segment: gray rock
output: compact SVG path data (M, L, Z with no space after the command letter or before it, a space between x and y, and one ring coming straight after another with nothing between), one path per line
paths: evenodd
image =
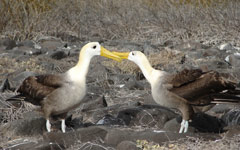
M203 113L195 113L192 117L192 121L190 122L190 126L194 127L196 130L196 131L200 132L217 133L222 133L223 131L224 125L225 125L223 121L221 121L223 120L213 116L211 116L207 114Z
M190 51L186 53L186 58L189 59L198 59L203 57L203 53L200 51Z
M8 53L8 57L10 58L14 58L16 62L30 62L29 59L30 61L31 57L30 55L25 55L22 53L23 54L19 54L12 52L14 53ZM22 69L21 67L22 71L24 71L23 68ZM14 51L16 50L11 50Z
M229 138L233 138L235 136L240 134L240 126L238 125L234 125L236 126L232 126L228 127L228 130L224 136L225 137Z
M68 149L66 150L77 150L75 149L84 150L114 150L114 148L110 147L109 147L105 144L103 144L97 141L98 142L86 142L77 144L73 146L72 146Z
M43 118L39 116L38 117L22 119L15 120L12 122L10 122L1 127L1 131L5 136L9 136L10 135L14 137L15 136L32 136L44 134L43 133L45 129L45 126L46 120Z
M64 133L60 132L52 132L48 133L46 132L43 136L44 140L47 142L52 142L61 144L64 143L65 148L72 146L79 141L82 142L88 142L92 141L103 140L105 137L107 133L107 130L103 128L95 126L90 126L92 127L83 128L76 130Z
M4 92L6 90L11 90L10 83L9 85L9 81L6 77L6 79L4 79L2 83L0 85L0 92Z
M176 43L172 40L168 40L164 42L163 41L163 46L166 47L173 48L173 47Z
M35 43L33 41L29 40L24 40L26 41L20 42L19 41L18 46L22 46L27 47L34 48Z
M123 109L135 107L139 105L139 103L138 102L134 102L132 103L126 103L118 104L110 106L103 108L97 109L90 111L86 111L85 113L85 111L81 113L84 117L84 120L86 120L90 122L96 123L100 120L104 118L104 116L109 115L111 115L115 117L116 118L117 118L119 117L116 117L119 111L123 110ZM120 119L122 119L122 118L118 118Z
M0 123L4 123L7 122L6 118L5 117L6 115L5 110L6 110L10 109L7 107L9 107L7 103L4 101L0 100L0 109L1 107L0 112Z
M5 50L10 50L17 46L16 42L14 40L7 38L5 39L1 39L0 42L0 47Z
M226 43L219 45L218 49L219 47L219 50L235 50L235 49L232 45L231 43Z
M148 55L154 53L158 52L159 50L157 46L151 45L151 42L147 41L149 42L145 42L143 45L143 50L144 54Z
M121 74L120 72L118 73L113 73L109 74L112 76L109 76L109 78L119 84L122 84L127 82L131 80L136 80L134 79L135 77L136 76L129 74Z
M31 142L32 141L28 142L25 142L25 139L22 139L22 141L17 141L19 142L14 145L11 145L5 148L8 150L8 149L11 150L62 150L64 148L63 144L53 143L46 142L44 141L36 143L35 141Z
M129 81L125 84L124 88L126 88L130 90L144 90L144 86L141 82L137 81L134 79L133 79Z
M35 49L28 47L22 46L20 47L15 47L12 51L11 49L11 53L14 53L12 54L19 56L17 57L24 55L28 55L29 56L34 55L38 55L42 54L42 51L37 49Z
M95 124L100 125L125 125L125 123L122 119L114 117L114 116L108 114L106 115Z
M188 133L182 134L170 132L166 132L161 130L145 130L139 131L128 129L112 129L110 130L109 130L105 138L105 143L109 145L114 147L124 141L130 141L134 142L138 140L142 140L153 141L153 142L161 144L165 142L170 141L177 140L181 138L192 137L204 137L204 139L213 140L219 139L220 137L219 135L209 134L198 134Z
M60 60L64 58L68 57L68 55L69 55L67 51L59 50L55 50L57 51L52 51L48 52L48 55L53 59Z
M224 114L228 112L229 110L234 108L235 106L236 105L226 104L217 104L208 111L210 112L219 113L220 115L220 113Z
M156 127L156 126L160 129L164 127L164 125L167 121L172 119L172 118L176 117L176 114L169 109L158 105L143 105L141 106L140 106L132 108L127 108L119 111L117 118L124 120L125 124L129 126L135 126L152 127Z
M101 96L97 98L95 98L89 94L82 100L82 101L87 103L83 103L81 106L82 112L90 111L95 109L104 108L102 107L107 107L107 103L104 96Z
M44 49L51 50L55 50L60 47L63 47L64 44L61 42L57 40L46 40L42 42L41 41L40 46Z
M123 141L119 143L116 148L118 150L139 150L141 149L137 147L136 143L135 143L131 141Z
M101 76L106 76L107 71L108 72L106 68L106 67L99 63L94 63L97 61L95 60L91 61L91 62L88 74L88 78L93 78L96 82L96 79L100 77ZM104 79L99 79L102 80Z
M176 49L188 51L190 50L193 51L191 50L205 49L209 48L209 47L198 42L194 41L190 41L182 43L181 43L173 47L177 48Z
M44 142L40 142L38 143L33 145L29 145L28 150L61 150L65 148L64 143L60 143L48 142L42 141ZM22 149L26 150L27 148L26 149L24 148Z
M240 67L240 53L237 53L227 56L225 60L234 67Z
M91 99L95 99L99 97L101 95L103 95L104 91L104 90L101 86L97 85L89 85L88 88L88 95L91 96ZM95 97L96 96L98 97Z
M203 56L204 57L214 56L218 56L218 57L222 55L220 54L224 53L220 51L216 48L207 48L209 49L204 49L202 50Z
M152 129L142 130L138 131L130 129L112 129L110 130L109 130L105 138L105 143L109 145L114 147L124 141L130 141L135 142L138 140L144 140L151 141L157 143L162 144L166 142L175 140L184 139L187 137L193 137L202 138L208 140L214 140L222 138L218 135L220 134L202 134L204 133L198 134L189 133L181 134L172 132L168 132L161 130L150 130Z
M202 68L207 68L208 72L209 70L213 70L217 71L222 72L221 70L229 69L229 64L224 61L217 60L213 58L214 59L206 60L205 60L201 62L199 62L199 66L197 67Z
M85 39L81 39L78 37L74 35L69 34L65 32L60 32L62 33L58 32L56 36L59 38L60 38L64 41L74 42L78 42L82 40L83 41L85 41Z
M170 120L164 124L164 128L162 128L166 131L170 131L176 133L178 133L180 129L180 125L181 126L179 122L178 122L176 118L175 118L171 120ZM188 131L188 133L194 133L195 129L193 127L189 126Z
M240 125L240 110L238 109L233 109L229 111L222 116L222 119L227 126L229 126Z
M73 49L69 51L69 57L78 57L79 56L80 48L78 49Z
M31 47L23 46L19 46L21 47L14 48L14 52L19 54L26 55L38 55L42 54L42 51L39 49L35 49Z

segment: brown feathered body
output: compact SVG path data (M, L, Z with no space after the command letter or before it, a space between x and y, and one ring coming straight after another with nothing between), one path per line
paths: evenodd
M153 98L157 102L168 107L177 108L181 111L185 120L189 120L194 112L201 111L206 111L208 110L217 103L225 103L240 102L240 97L236 96L237 92L240 94L240 91L236 89L237 82L232 80L221 74L215 71L203 72L199 69L195 69L191 70L184 69L184 70L178 73L174 74L170 74L166 72L161 71L161 76L158 81L152 89Z
M235 95L231 94L236 89L237 81L232 80L230 75L229 74L229 78L215 71L203 72L199 69L189 70L186 69L182 71L181 72L169 77L170 79L172 76L172 81L171 78L169 82L173 85L170 91L184 98L188 101L189 104L196 105L200 105L202 106L210 104L216 103L218 99L216 98L223 98L225 97L229 99L229 103L231 98L237 98Z
M179 133L182 133L184 128L184 132L187 132L188 126L188 120L190 120L193 113L197 111L205 111L209 109L214 104L219 103L240 102L240 97L236 94L240 94L240 90L236 90L237 81L230 78L229 79L230 75L225 74L221 74L215 71L211 71L205 72L199 69L195 69L189 70L186 69L178 73L172 74L164 71L153 69L146 56L142 52L138 51L131 51L133 52L127 53L128 57L127 58L135 63L139 66L145 77L151 85L151 90L154 101L159 104L166 107L172 108L176 108L181 111L183 119ZM124 59L125 57L123 53Z
M36 105L40 105L42 109L41 109L46 119L46 128L49 133L51 131L50 116L56 116L61 118L61 126L62 132L66 132L65 118L68 111L72 110L80 105L86 93L86 78L88 71L91 59L95 56L100 55L117 61L121 61L121 58L115 55L103 47L97 42L90 42L82 47L79 55L79 59L76 65L68 70L68 71L62 74L54 75L47 75L31 76L24 80L17 91L22 96L26 97L25 100L30 102Z
M18 89L17 92L22 93L19 95L26 97L26 99L25 100L30 102L34 104L35 105L41 105L42 100L49 94L55 90L56 89L62 86L64 81L63 81L64 79L59 75L41 75L37 76L31 76L25 79L21 85Z
M80 105L81 99L85 96L86 90L85 85L83 84L78 84L70 80L67 73L64 74L56 75L47 75L31 76L25 79L17 91L21 94L20 95L25 97L25 101L31 102L32 104L36 105L40 105L44 114L45 117L48 118L51 116L58 116L61 118L65 118L68 111Z
M179 109L182 113L184 120L190 120L194 112L202 111L206 111L208 110L217 103L223 103L240 102L240 97L236 96L236 92L240 92L236 90L236 82L229 79L219 73L215 71L203 72L199 69L189 70L186 69L176 74L170 74L166 72L158 70L155 70L159 76L151 85L152 87L152 95L154 100L159 104L167 107Z

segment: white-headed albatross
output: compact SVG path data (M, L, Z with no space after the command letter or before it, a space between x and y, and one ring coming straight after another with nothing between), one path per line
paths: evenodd
M142 52L138 51L133 51L125 53L112 52L115 54L121 57L121 58L130 60L137 64L143 73L143 74L147 80L151 85L151 90L153 98L155 102L163 106L171 108L177 108L182 114L182 120L180 129L179 133L187 132L188 128L189 120L191 120L193 113L197 111L197 107L201 106L201 107L210 105L211 104L221 103L228 102L240 102L240 97L236 96L237 93L240 94L240 90L236 90L236 82L230 80L219 73L214 71L204 72L200 69L188 70L184 70L176 74L170 74L164 71L157 70L152 67L147 58Z
M52 131L51 130L50 117L55 116L62 120L61 127L62 132L65 132L65 118L68 112L69 111L79 106L80 102L84 97L86 93L86 77L88 70L90 62L93 56L99 55L119 61L121 60L121 58L113 54L100 45L98 42L92 42L87 44L81 49L78 63L74 67L70 69L66 72L62 74L57 74L59 75L52 74L33 76L26 78L20 86L17 91L22 96L26 97L25 101L26 100L36 105L40 105L44 116L46 120L46 127L48 132Z

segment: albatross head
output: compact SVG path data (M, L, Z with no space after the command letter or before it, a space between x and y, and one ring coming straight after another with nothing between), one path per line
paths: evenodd
M148 61L146 57L142 52L138 51L133 51L131 52L130 52L128 56L128 60L132 61L138 65L139 66L145 64L145 62L146 60L148 64Z
M124 52L126 53L118 52L111 52L116 55L117 55L123 59L127 59L133 62L139 66L147 80L149 81L151 85L153 85L161 74L158 70L156 70L153 68L152 67L146 56L141 52L139 51L133 51L131 52Z
M134 51L130 52L111 52L114 54L120 57L122 58L120 59L127 59L131 61L132 61L139 66L146 64L144 63L149 63L146 57L142 52L138 51Z
M78 63L74 67L70 69L67 73L69 76L71 81L77 81L81 83L85 83L85 80L88 70L91 59L95 56L98 55L113 59L113 60L120 61L122 60L122 58L114 54L107 50L97 42L91 42L82 47L81 51L80 51Z
M112 59L117 61L121 61L122 60L119 56L115 55L106 49L97 42L91 42L87 44L81 49L80 56L87 57L90 59L94 56L99 55Z

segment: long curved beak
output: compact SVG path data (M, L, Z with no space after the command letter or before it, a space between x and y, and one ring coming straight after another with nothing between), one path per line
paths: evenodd
M109 58L115 60L119 62L123 59L117 55L114 54L108 50L101 46L101 55L100 53L101 56Z
M111 53L118 56L122 59L128 59L129 53L131 52L114 52L114 51Z

